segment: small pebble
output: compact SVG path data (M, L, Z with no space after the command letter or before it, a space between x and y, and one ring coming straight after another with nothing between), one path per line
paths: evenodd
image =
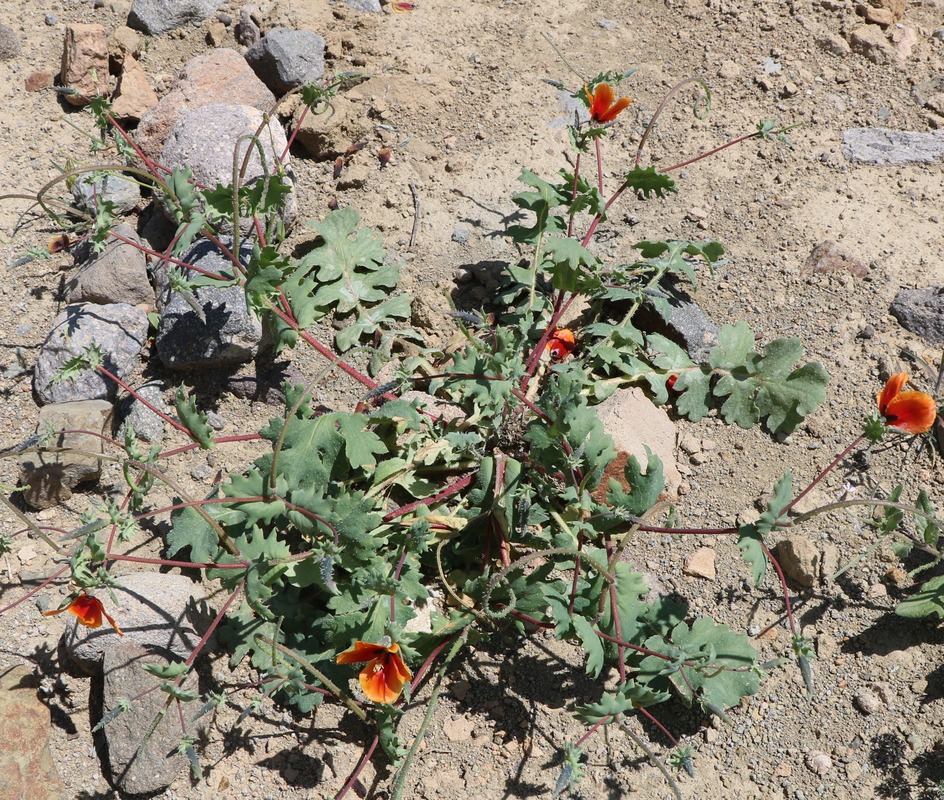
M231 25L233 20L231 16L225 12L221 12L217 14L217 20L223 24L227 26Z
M831 758L827 754L820 752L814 752L809 754L806 760L807 767L814 773L820 776L824 776L831 771L833 766Z
M58 19L56 15L51 13L47 13L44 17L44 21L46 25L52 27L58 25Z
M607 19L603 18L596 21L596 24L600 27L605 30L613 30L616 26L616 21L611 19Z
M853 698L853 702L857 709L867 716L874 714L880 707L880 702L877 696L869 692L863 692L858 694Z
M468 229L463 227L456 227L451 234L451 240L456 243L463 244L467 243L470 233Z

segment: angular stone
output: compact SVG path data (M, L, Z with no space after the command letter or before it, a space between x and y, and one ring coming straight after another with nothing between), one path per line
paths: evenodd
M119 416L122 420L117 433L118 441L124 441L125 431L129 426L137 437L148 442L155 443L160 441L164 433L165 421L136 397L129 395L122 403ZM170 415L170 410L162 397L163 387L161 381L152 381L135 388L136 393L153 406L166 414Z
M930 287L919 289L903 289L897 293L890 307L890 312L905 329L919 336L931 344L944 344L944 287Z
M305 83L321 80L324 73L324 63L325 41L323 37L310 31L276 27L271 30L245 53L245 59L262 80L277 97Z
M849 162L885 166L895 166L913 164L929 164L944 161L944 129L922 133L876 128L854 128L843 131L842 153Z
M114 397L117 386L95 370L86 368L78 371L73 377L54 382L60 367L94 345L103 353L103 367L123 380L133 368L147 339L148 321L146 313L137 307L125 304L97 305L82 303L67 306L53 321L52 328L43 345L34 372L34 390L41 403L46 404L88 399L102 399Z
M186 113L202 106L221 102L251 106L267 113L275 103L274 96L237 51L223 47L193 58L184 65L170 89L157 105L143 116L136 131L136 142L149 157L159 158L167 136L179 118Z
M37 696L38 684L29 667L18 665L9 668L0 674L0 741L3 745L0 749L0 798L11 800L66 800L71 795L66 790L57 771L48 743L51 727L49 708Z
M191 169L193 181L209 186L233 184L234 151L238 148L240 169L247 149L250 153L241 182L246 186L274 171L279 159L288 148L284 131L276 119L270 119L265 126L263 114L253 106L225 104L221 103L202 106L181 116L168 136L161 154L161 162L170 169L183 165ZM294 196L291 192L285 199L285 217L287 224L293 220L296 212ZM258 148L245 137L256 136L265 156L264 165ZM283 164L287 169L290 161L287 156Z
M786 575L804 587L811 587L815 585L820 573L820 567L821 555L815 543L807 537L801 534L795 534L780 541L777 546L777 555L780 563Z
M153 308L155 303L155 296L147 271L146 257L142 250L124 241L111 238L101 253L91 255L66 284L66 296L69 303L86 302L101 304L122 303ZM115 227L115 232L132 241L140 242L133 228L123 223Z
M199 23L215 12L221 4L221 0L133 0L128 18L128 26L153 36L157 36L190 23Z
M706 361L711 349L717 342L718 328L689 294L669 279L659 282L658 290L664 297L659 300L668 306L668 319L666 320L650 299L641 309L633 322L646 331L660 333L685 348L691 359L697 362Z
M710 580L714 580L716 576L716 569L715 565L716 553L714 549L709 547L702 547L687 556L684 561L682 570L685 575L704 578Z
M40 510L51 507L70 498L76 485L98 480L101 473L101 461L88 453L103 454L104 441L97 434L110 436L112 431L113 406L105 400L86 400L77 402L46 405L40 410L36 432L43 433L51 430L55 432L46 447L53 448L66 448L82 452L26 453L20 459L20 483L28 488L23 494L25 501L32 507ZM88 431L89 433L61 433L61 431Z
M371 125L361 106L342 96L332 99L334 113L317 114L307 113L297 127L296 141L316 160L331 160L344 155L351 144L365 139L371 131ZM297 111L295 117L296 125L301 115L302 106Z
M144 670L144 665L165 665L179 660L166 651L143 646L130 641L119 640L106 650L103 661L102 715L115 708L124 700L131 700L129 709L103 727L108 763L114 785L123 792L132 795L149 794L163 790L188 768L188 758L176 752L182 736L181 720L173 713L164 713L145 742L145 734L165 709L166 695L160 691L150 691L160 679ZM188 733L198 736L212 717L206 715L194 721L187 720ZM181 685L184 690L199 692L197 677L192 671Z
M94 629L83 626L73 617L62 637L63 649L71 664L85 674L94 674L101 663L103 655L119 641L168 651L183 659L189 656L212 621L213 615L206 602L203 587L183 575L143 572L120 576L111 591L98 590L96 596L124 633L120 638L107 623ZM114 594L120 605L116 606L112 600L110 591Z
M108 62L108 53L104 28L96 24L75 24L66 27L64 41L60 78L63 86L76 91L62 96L73 106L85 106L97 95L107 96L110 92Z
M676 442L676 429L664 409L658 407L638 388L618 390L595 409L606 433L613 438L619 456L608 468L601 487L606 488L608 476L624 483L623 470L629 455L635 456L644 472L648 463L647 447L662 460L665 479L665 492L674 497L682 480L675 460Z
M846 271L856 277L866 277L870 271L869 266L853 255L845 251L836 241L826 240L815 246L805 263L802 272L806 274L814 273L819 274L830 273L838 271Z
M117 119L135 122L139 121L147 111L157 106L159 101L156 93L151 85L146 73L137 60L131 54L125 54L123 61L123 65L112 100L112 113Z
M871 62L881 65L892 63L897 57L894 47L885 35L884 31L877 25L870 25L866 24L853 29L849 35L849 42L852 50L862 55Z
M165 366L174 369L214 368L249 361L258 353L262 340L262 324L247 306L244 289L234 286L221 289L213 286L198 287L189 298L202 312L203 320L185 296L165 287L158 292L158 305L161 310L161 318L155 343L158 354ZM180 260L218 274L232 274L232 265L215 246L206 240L200 240ZM248 258L248 250L242 250L241 258Z
M129 212L141 202L141 191L138 183L116 172L109 172L103 176L87 173L75 181L72 188L73 197L82 208L94 214L101 203L107 201L113 204L115 213L119 214Z
M13 29L6 25L0 23L0 61L7 61L17 57L20 52L20 44L19 39Z

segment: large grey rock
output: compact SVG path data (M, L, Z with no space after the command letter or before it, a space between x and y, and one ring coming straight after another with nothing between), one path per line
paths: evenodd
M905 329L920 336L931 344L944 344L944 287L930 287L910 290L905 289L898 292L890 307L891 312Z
M27 488L22 496L32 508L45 509L71 498L73 488L82 483L97 481L101 473L101 461L92 454L102 454L104 445L101 435L110 436L112 430L113 406L105 400L86 400L77 402L46 405L40 411L36 429L36 433L56 432L47 443L48 448L63 448L63 452L47 453L29 452L20 457L20 483ZM88 433L63 433L59 431L88 431ZM69 449L82 452L68 452Z
M128 18L129 27L142 31L152 36L156 36L190 23L199 23L215 12L221 4L221 0L133 0Z
M307 82L320 80L324 73L325 39L319 35L309 31L277 27L270 31L246 52L245 58L261 80L277 95L281 95Z
M234 151L238 149L239 157L237 163L242 168L243 159L248 149L250 156L241 180L243 184L250 184L273 172L280 158L287 148L285 133L276 119L270 119L263 128L264 116L259 110L251 106L219 103L203 106L182 116L174 126L165 143L160 161L169 168L189 166L194 181L212 187L217 184L232 185L234 178ZM294 219L296 211L294 194L290 193L285 199L285 220L288 224ZM259 148L243 137L255 136L261 127L258 138L265 160L260 157ZM288 167L288 156L284 165Z
M213 615L206 602L203 588L183 575L143 572L120 576L112 590L98 590L95 595L125 635L120 638L107 623L96 629L88 628L73 619L63 636L62 643L64 652L71 664L85 674L94 674L102 662L103 655L119 641L168 651L183 659L189 656L212 621ZM114 593L119 605L112 601L110 591Z
M182 773L188 769L189 762L185 756L177 753L183 733L177 713L164 713L145 742L145 735L165 709L166 693L152 690L159 679L144 670L144 665L164 665L177 660L170 653L120 639L105 652L103 662L104 679L102 697L102 715L117 707L123 700L130 700L130 707L107 724L103 730L110 772L115 787L128 795L149 794L165 789ZM187 733L199 736L211 717L207 715L187 723ZM183 682L182 689L199 692L197 676L191 672ZM192 716L189 706L185 714Z
M180 71L170 90L155 107L143 115L135 133L136 142L149 157L159 158L167 136L179 118L188 112L205 105L224 102L251 106L261 111L269 111L275 103L275 97L257 76L240 53L229 48L218 48L189 60Z
M115 213L120 214L129 212L141 202L141 194L139 184L129 178L114 172L96 176L92 173L85 174L76 180L72 188L73 197L80 207L94 214L99 206L106 201L112 203Z
M248 308L244 290L237 286L222 288L207 286L196 288L189 299L165 286L159 289L158 303L161 318L155 343L158 354L165 366L174 369L214 368L251 361L259 351L263 333L261 322ZM181 260L217 274L232 274L232 265L213 244L206 240L202 240L181 256ZM249 255L248 246L240 253L243 260ZM193 304L201 310L204 319L195 311Z
M0 673L0 741L3 745L0 749L0 797L12 800L65 800L72 795L65 788L57 771L55 762L49 748L48 741L51 731L50 708L38 698L38 683L29 666L12 666Z
M936 163L944 160L944 130L936 130L924 133L894 130L882 128L854 128L843 131L842 152L849 162L883 166Z
M88 347L96 345L103 354L103 366L122 380L131 372L147 339L148 321L146 313L137 307L126 304L97 305L82 303L67 306L53 321L51 330L41 349L34 373L34 390L41 404L67 402L79 400L112 398L116 392L116 385L95 370L84 368L73 377L54 383L58 371L65 363L83 353Z
M13 29L6 25L0 23L0 61L7 61L12 59L19 55L20 49L20 44L19 39Z
M658 287L660 304L666 306L668 311L667 320L657 308L654 301L647 302L636 315L635 324L646 331L660 333L685 348L692 360L699 362L707 361L711 348L717 344L718 328L689 294L669 280L663 280Z
M123 401L119 414L121 421L117 434L118 441L124 441L125 432L128 427L133 431L136 437L152 443L159 442L163 437L165 422L162 418L136 397L130 396ZM161 382L155 380L142 385L136 388L137 394L153 406L169 416L170 410L162 397L163 387Z
M155 295L149 279L145 254L141 249L116 238L110 238L101 253L90 253L88 259L66 284L66 296L69 303L87 302L102 304L122 303L153 308L155 301ZM120 223L114 231L124 238L140 244L140 240L132 227Z

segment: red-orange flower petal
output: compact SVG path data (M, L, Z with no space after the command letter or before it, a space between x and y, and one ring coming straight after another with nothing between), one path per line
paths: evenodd
M406 682L412 679L412 674L405 664L399 653L399 646L394 643L388 647L356 640L354 646L337 657L337 663L361 663L368 660L367 665L361 670L359 678L362 689L367 697L373 702L382 703L392 703L399 697Z
M886 426L912 434L919 434L930 430L937 416L936 401L928 394L917 391L902 391L903 386L908 382L907 373L899 373L889 378L883 390L876 398L880 414L885 417Z
M615 94L613 89L609 84L601 83L595 89L592 94L586 86L585 89L590 105L589 111L591 119L596 123L604 124L613 120L631 103L630 98L622 97L614 103Z
M78 595L66 606L62 608L44 612L44 616L55 615L67 611L75 615L81 624L91 628L97 628L101 626L103 617L107 620L118 634L123 637L123 633L115 621L105 610L101 602L95 597L83 593Z
M573 332L565 328L559 328L554 331L546 346L547 351L553 359L561 359L568 355L574 350L576 342Z

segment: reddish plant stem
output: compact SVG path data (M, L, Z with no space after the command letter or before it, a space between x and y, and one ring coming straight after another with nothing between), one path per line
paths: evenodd
M99 364L97 371L105 377L112 381L122 389L132 395L137 400L142 403L151 411L178 430L192 439L194 437L187 428L179 422L160 410L105 367Z
M335 800L341 800L358 780L359 776L370 760L379 742L379 734L375 734L371 742L354 771L341 789L335 797Z
M58 570L46 579L39 585L15 601L0 609L0 615L17 606L44 589L51 584L64 573L69 570L69 565L65 565Z
M602 198L604 188L603 183L603 177L602 156L600 140L602 138L598 136L594 138L596 158L598 189Z
M119 561L181 568L200 569L244 569L248 566L248 562L228 564L221 564L179 561L167 559L152 558L124 555L111 553L108 557L109 561ZM271 563L279 563L275 561Z
M338 359L331 350L319 342L306 331L302 330L292 316L276 306L271 304L270 309L284 322L295 331L312 347L321 355L332 362L336 362L339 368L347 374L371 390L377 389L378 384L346 362ZM396 399L395 395L388 393L382 395L388 399Z
M217 627L236 598L245 587L245 579L233 591L224 603L204 634L194 649L185 661L186 666L191 666L198 655L214 632ZM178 678L177 683L179 686L185 676L186 673Z
M613 717L610 715L605 717L597 722L586 731L575 743L574 747L578 748L594 733L610 721Z
M117 240L136 248L144 253L153 257L184 268L192 270L212 279L223 281L228 279L222 275L204 269L170 256L169 252L161 253L121 235L113 230L108 234Z
M792 604L790 598L788 586L782 569L777 560L765 544L761 540L760 544L766 555L774 567L778 575L784 597L786 612L791 631L795 635L797 631L795 622L792 611Z
M616 637L621 640L623 638L616 593L616 587L615 580L609 583L609 595ZM625 654L622 646L617 645L618 665L618 669L621 683L626 683L626 675ZM613 558L614 548L611 540L607 539L605 547L609 561Z
M634 706L635 710L643 715L651 722L667 737L674 747L677 747L679 743L675 737L665 728L663 724L654 717L647 709L638 706Z
M257 433L233 435L212 438L213 444L223 444L228 443L259 440L263 438ZM175 456L194 449L201 447L200 443L194 442L187 445L160 453L157 457L162 459Z
M785 508L783 513L787 513L790 510L801 500L832 470L855 448L865 439L865 435L861 434L851 443L826 467L816 476L813 481L790 502Z
M477 470L469 473L446 487L441 491L435 495L429 498L425 498L400 507L388 513L382 518L382 522L386 523L410 513L421 507L433 505L459 492L468 486L473 480L477 474Z

